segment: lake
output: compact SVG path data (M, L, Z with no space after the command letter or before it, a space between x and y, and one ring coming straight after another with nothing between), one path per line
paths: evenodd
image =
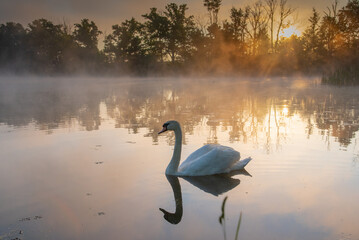
M359 239L359 87L337 87L320 84L320 78L293 77L287 78L109 78L79 77L75 78L55 77L8 77L0 77L0 239L167 239L236 239L290 239ZM189 178L166 177L165 170L172 156L175 138L173 132L157 135L165 121L175 119L181 123L183 134L182 160L204 144L217 143L239 150L242 158L250 156L254 159L236 175Z

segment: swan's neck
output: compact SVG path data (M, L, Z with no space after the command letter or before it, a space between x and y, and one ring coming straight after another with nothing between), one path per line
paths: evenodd
M175 145L173 155L171 160L166 170L166 174L173 175L177 173L177 172L181 157L182 139L182 132L180 126L174 130L175 134Z

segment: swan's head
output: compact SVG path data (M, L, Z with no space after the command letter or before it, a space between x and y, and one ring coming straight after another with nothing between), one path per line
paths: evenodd
M157 134L160 134L169 130L172 130L173 131L179 128L180 128L180 124L176 121L174 120L170 120L172 121L167 121L167 122L163 124L163 129Z

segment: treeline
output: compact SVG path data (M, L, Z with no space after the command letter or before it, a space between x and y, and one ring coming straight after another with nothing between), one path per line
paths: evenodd
M208 12L208 19L196 18L187 14L188 8L186 4L178 5L174 3L167 4L162 12L153 7L142 16L142 22L133 18L112 26L112 32L104 37L103 50L98 48L99 37L102 33L94 22L86 18L72 26L65 23L57 24L45 19L36 19L25 27L18 23L9 22L0 25L0 71L25 73L50 74L70 74L84 72L95 74L134 74L139 75L177 73L220 74L233 74L237 73L266 75L271 74L290 74L299 72L310 73L327 73L327 80L343 72L349 74L349 78L357 80L358 71L359 29L359 0L349 0L344 7L339 8L337 0L322 13L314 9L309 19L308 26L300 37L293 35L288 38L281 37L281 32L292 26L291 17L296 10L287 4L287 0L272 0L258 1L249 6L230 9L229 19L219 23L218 16L221 6L221 0L204 0L203 4Z

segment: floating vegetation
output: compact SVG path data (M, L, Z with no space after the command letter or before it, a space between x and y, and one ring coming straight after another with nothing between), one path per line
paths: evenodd
M37 216L39 215L32 217L26 217L19 220L21 222L23 222L33 220L37 220L42 219L42 216Z
M21 230L13 230L5 234L1 235L1 232L0 235L0 240L21 240L20 235L23 235L23 231Z
M19 220L20 222L29 221L32 219L29 217L25 217L27 218L23 218Z

